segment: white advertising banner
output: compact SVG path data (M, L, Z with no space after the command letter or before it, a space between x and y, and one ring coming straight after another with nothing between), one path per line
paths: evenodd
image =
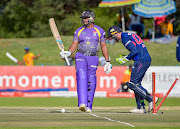
M50 96L55 97L77 97L77 92L75 91L51 91L50 94ZM105 92L101 91L97 92L99 91L95 92L95 97L107 97L107 92L103 91Z
M155 87L156 93L163 93L165 95L177 77L178 80L174 87L170 93L169 96L174 97L180 97L180 67L178 66L151 66L146 73L142 82L142 86L148 90L150 92L152 92L152 72L155 72Z

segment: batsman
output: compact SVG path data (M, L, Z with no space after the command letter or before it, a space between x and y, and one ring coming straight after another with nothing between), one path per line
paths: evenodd
M145 74L151 63L151 58L142 40L137 34L129 32L122 32L121 28L120 28L117 26L113 26L109 28L108 33L108 38L110 43L113 44L116 42L119 42L117 41L122 40L122 44L131 52L126 56L122 56L121 54L120 58L116 58L116 61L120 64L124 64L130 61L130 60L134 60L134 63L132 69L130 81L126 83L129 89L134 90L136 100L137 108L129 111L132 113L146 113L145 105L144 103L144 99L148 101L149 103L149 107L148 111L150 112L152 110L153 106L152 100L152 96L146 89L142 87L141 82ZM156 103L158 99L159 98L156 98Z
M77 84L78 104L79 109L82 111L89 113L91 112L96 86L97 79L96 78L96 72L99 62L98 57L99 47L101 46L102 51L104 58L105 56L106 63L104 66L104 70L106 74L109 74L112 70L112 66L109 60L108 50L107 49L105 35L105 31L100 27L94 24L95 14L93 11L89 10L85 10L80 18L82 18L81 22L83 26L75 30L73 42L69 49L69 51L60 52L61 57L64 58L66 54L67 58L68 57L77 49L75 56L75 62L76 72Z

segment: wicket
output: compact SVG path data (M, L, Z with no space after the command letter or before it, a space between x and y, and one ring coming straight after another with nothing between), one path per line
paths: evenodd
M160 103L156 109L155 100L156 95L155 90L155 72L152 72L152 89L153 103L153 114L156 114L163 103L169 94L170 92L173 88L178 80L177 77L174 82L166 94L163 98L161 102Z

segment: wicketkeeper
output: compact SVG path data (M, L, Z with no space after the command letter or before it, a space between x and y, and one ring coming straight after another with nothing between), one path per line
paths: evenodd
M152 98L151 94L144 88L142 87L141 82L145 74L151 63L151 58L141 38L136 34L128 32L122 32L121 28L120 28L117 26L113 26L109 28L108 33L109 42L112 44L119 41L120 40L122 40L122 44L130 51L130 54L126 56L122 56L121 54L120 58L116 58L116 61L120 64L126 64L124 63L131 61L129 60L134 60L134 63L132 69L130 81L126 83L128 87L129 88L134 91L136 100L137 108L132 110L130 110L130 112L135 113L146 113L145 105L144 103L144 99L148 101L149 103L149 107L148 111L151 111L153 107ZM156 101L157 103L157 99L156 97Z
M110 64L108 52L106 45L105 32L103 29L98 26L94 24L95 15L93 11L89 10L85 10L80 18L82 18L81 23L82 21L83 26L79 28L75 31L74 36L73 42L69 49L69 51L65 51L60 53L61 57L64 58L65 53L68 58L77 48L77 49L75 57L76 72L77 82L78 105L79 109L86 112L91 112L92 108L97 79L96 81L96 72L98 65L99 61L98 60L98 56L99 46L101 45L102 52L104 57L105 57L106 63L104 67L104 71L108 74L110 73L112 69L112 65Z

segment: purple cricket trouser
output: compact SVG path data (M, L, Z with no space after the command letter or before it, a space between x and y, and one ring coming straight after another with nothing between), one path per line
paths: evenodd
M98 56L87 56L79 52L77 52L75 56L76 62L76 73L77 85L78 103L78 107L82 104L84 104L91 109L92 109L92 107L94 96L95 91L96 87L96 72L98 65L99 61L98 60Z

